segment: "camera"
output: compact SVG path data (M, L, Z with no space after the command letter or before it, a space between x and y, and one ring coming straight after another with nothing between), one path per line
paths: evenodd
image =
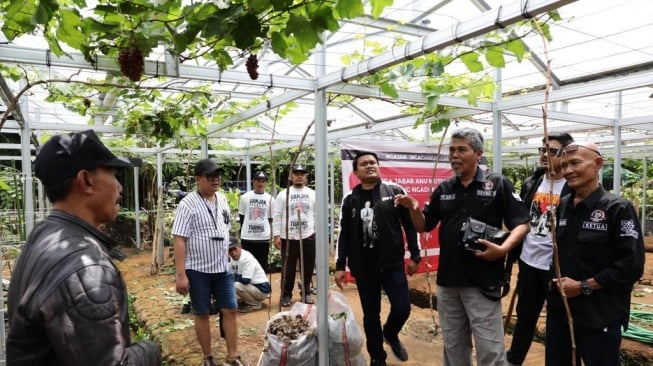
M462 243L465 250L474 251L485 251L486 246L477 242L478 239L484 239L492 242L496 244L501 245L509 233L480 221L470 217L463 223L461 228L462 238Z

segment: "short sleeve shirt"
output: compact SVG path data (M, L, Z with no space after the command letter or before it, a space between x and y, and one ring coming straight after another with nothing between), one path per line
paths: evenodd
M504 225L510 230L521 224L529 222L529 216L519 196L515 193L512 183L502 175L493 173L487 174L478 168L474 180L465 188L456 177L451 178L439 185L430 197L430 201L424 208L423 212L426 219L426 230L431 231L440 223L439 232L440 255L437 279L438 285L447 286L470 286L474 284L474 279L470 278L465 269L465 261L464 256L469 254L461 244L461 227L468 217L474 218L496 227Z
M185 263L186 269L207 273L220 273L228 271L228 251L230 220L230 209L225 196L220 193L216 193L216 200L212 202L202 197L198 192L194 191L190 193L181 200L176 210L172 230L172 235L181 236L187 238Z

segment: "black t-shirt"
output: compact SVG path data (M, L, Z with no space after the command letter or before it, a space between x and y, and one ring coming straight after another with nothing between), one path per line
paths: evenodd
M360 204L358 208L358 212L361 216L361 228L363 235L363 255L365 267L365 272L369 274L378 272L379 268L379 250L377 240L378 236L378 232L376 229L376 220L374 220L373 201L373 190L363 190L362 188L360 196Z

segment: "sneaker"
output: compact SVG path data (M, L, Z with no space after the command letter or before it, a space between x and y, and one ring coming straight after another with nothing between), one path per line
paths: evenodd
M238 309L240 313L246 313L254 311L259 310L262 308L262 304L261 303L258 303L254 304L246 304Z
M214 315L219 313L220 311L220 309L216 300L214 299L213 298L210 307L210 315Z
M303 302L306 304L314 304L314 300L312 299L311 295L306 295Z
M191 306L191 302L190 301L188 302L183 304L181 311L181 314L186 314L190 313L192 308Z
M231 359L227 358L223 364L223 366L247 366L247 364L243 363L241 359L240 355L235 358Z
M370 366L386 366L386 360L384 359L376 359L372 358L370 362Z
M203 366L217 366L217 365L214 360L213 356L209 356L205 358L204 359L202 365Z
M393 353L399 360L403 361L407 361L408 359L408 354L405 348L399 339L396 340L391 342L384 335L384 341L391 346Z
M280 303L282 307L287 307L291 306L291 296L289 295L283 295L283 296Z

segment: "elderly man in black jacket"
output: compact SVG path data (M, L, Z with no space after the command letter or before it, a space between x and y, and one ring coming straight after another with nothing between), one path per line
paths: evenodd
M577 142L565 146L561 164L564 177L572 192L562 197L557 212L557 242L560 273L560 279L553 278L553 285L547 295L546 346L546 366L561 366L577 364L582 360L585 365L620 365L621 330L628 327L632 286L643 274L645 258L643 237L636 210L628 200L608 192L600 185L598 173L605 162L598 146L590 142ZM576 350L576 362L572 363L572 345L570 331L560 292L564 292L573 320L573 327Z
M334 277L336 283L340 288L346 281L345 267L348 263L353 278L355 277L363 312L363 322L367 340L367 349L371 359L371 366L386 365L386 353L383 348L384 341L390 345L394 354L400 361L408 360L408 354L397 336L410 315L410 298L405 268L410 275L416 272L421 258L417 238L417 234L412 224L408 210L404 207L394 205L394 197L398 194L405 194L405 190L398 185L381 180L377 155L372 152L359 152L353 160L353 169L361 183L343 198L336 270ZM382 328L380 318L382 288L388 297L391 306L389 315ZM411 256L408 264L404 265L405 247L403 237L404 232Z
M11 278L8 295L9 333L7 339L7 363L14 366L51 365L132 365L153 366L162 364L161 354L157 345L150 341L131 342L126 285L111 257L122 257L113 241L97 229L100 225L114 220L119 212L122 195L122 187L116 178L117 168L132 166L129 160L117 157L106 148L92 130L55 136L42 146L35 161L35 174L45 186L45 193L53 205L53 212L31 232L18 259Z

